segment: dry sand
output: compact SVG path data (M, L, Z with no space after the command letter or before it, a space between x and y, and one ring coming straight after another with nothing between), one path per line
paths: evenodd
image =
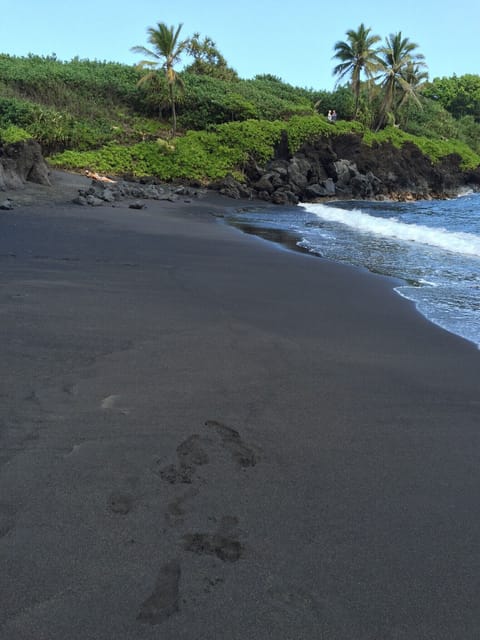
M480 568L478 489L480 485L480 352L472 345L426 322L409 303L393 293L390 280L283 249L232 228L210 215L236 203L211 197L189 203L148 202L145 211L131 211L127 206L84 208L61 203L71 188L41 189L35 205L0 213L0 308L2 332L0 433L0 639L4 640L316 640L477 640L480 636L478 577Z

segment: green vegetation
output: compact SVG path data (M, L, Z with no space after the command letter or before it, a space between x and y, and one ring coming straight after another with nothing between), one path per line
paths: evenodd
M283 130L287 133L291 153L296 152L304 142L319 136L331 136L343 133L356 133L361 135L367 144L379 143L388 141L400 148L406 141L415 144L435 162L448 155L457 154L462 158L462 168L472 169L480 164L480 156L461 140L451 141L436 140L412 135L391 126L377 133L365 129L360 123L341 121L333 126L321 115L307 117L294 117L287 121L248 120L243 122L227 123L213 127L208 131L190 131L173 142L167 142L161 139L155 142L143 142L132 146L108 145L97 151L80 152L67 151L51 158L50 162L55 166L76 169L88 168L92 170L109 174L120 174L141 177L155 175L164 180L189 179L205 182L221 178L231 173L241 180L243 167L251 158L263 164L273 157L275 146L279 143Z
M173 66L179 62L182 53L187 45L187 40L179 41L180 32L183 25L181 23L175 30L173 26L169 27L163 23L158 23L157 28L148 27L148 40L153 49L148 49L142 46L133 46L132 51L143 54L152 59L139 62L139 69L146 68L150 69L148 73L142 76L138 82L138 87L148 82L157 87L159 82L158 75L160 70L164 72L168 91L169 102L172 113L172 135L176 134L176 89L179 85L183 89L183 82Z
M466 169L480 165L480 76L442 78L427 82L426 65L416 45L399 33L390 35L380 45L380 38L362 24L357 30L348 30L346 41L333 45L337 63L332 71L345 83L331 92L294 87L267 73L248 80L241 79L221 55L212 39L198 34L180 41L180 26L173 28L160 23L147 31L152 49L133 47L151 59L133 67L115 63L74 59L68 62L40 56L15 57L0 53L0 143L10 143L31 137L39 141L52 165L77 170L88 168L103 173L136 176L156 176L164 180L195 180L204 183L232 174L241 179L246 165L253 160L263 165L271 159L285 131L291 154L313 138L356 132L368 145L387 140L396 146L412 142L435 162L456 153ZM176 69L181 52L193 60L181 72ZM335 125L328 122L324 114L335 108L339 118Z
M392 116L395 120L399 109L409 99L413 100L421 107L416 90L420 82L424 58L422 54L416 52L418 45L410 42L408 38L403 37L401 32L387 36L385 45L379 49L378 56L382 95L382 99L376 125L376 131L386 126Z
M114 144L107 145L96 151L88 151L84 152L68 151L50 159L51 165L72 169L88 168L103 173L139 177L155 175L166 181L180 179L208 181L223 177L244 161L244 154L238 149L219 144L216 134L208 132L197 132L191 131L176 140L174 145L162 140L155 142L142 142L129 146Z
M401 148L405 142L410 142L417 146L423 154L427 156L435 163L448 156L453 155L458 155L461 159L461 165L464 170L473 169L480 165L480 155L476 153L466 144L460 140L444 140L434 139L423 136L416 136L405 132L393 127L387 127L379 132L366 131L363 137L365 143L371 145L375 143L390 142L396 147Z
M374 121L377 131L397 121L399 111L407 102L412 101L421 109L421 104L418 94L428 76L423 54L417 51L418 45L412 42L400 32L387 35L383 44L378 47L374 46L382 39L377 35L371 35L371 30L362 23L357 30L347 30L347 41L340 41L335 44L335 58L341 62L332 70L339 80L349 76L351 90L355 97L355 108L354 115L357 119L360 114L360 102L362 87L365 98L363 102L364 109L363 120L367 114L371 125ZM366 77L366 82L362 83L362 75Z
M0 143L6 144L10 144L22 141L31 139L32 136L26 131L23 129L14 125L10 125L5 128L0 130Z
M238 79L238 75L235 70L229 67L225 59L217 48L215 42L207 36L202 41L200 35L197 31L187 42L186 49L193 60L192 64L185 68L185 72L197 75L209 76L220 79L230 81Z
M371 28L366 28L362 22L357 31L348 29L347 34L347 41L338 41L334 46L335 53L334 57L340 61L338 65L334 68L333 73L338 76L338 81L350 75L351 81L351 89L355 97L355 106L354 113L356 118L358 115L362 85L361 78L363 72L370 83L373 78L379 63L375 46L380 40L380 36L376 35L370 35Z
M480 120L480 75L467 74L459 77L455 76L448 78L437 78L430 84L425 87L423 93L426 98L430 98L439 102L453 117L458 119L467 116L472 116L478 123Z

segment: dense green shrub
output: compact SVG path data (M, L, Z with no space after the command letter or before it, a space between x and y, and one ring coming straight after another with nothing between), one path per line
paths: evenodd
M480 122L475 121L474 117L470 115L463 117L457 121L458 131L458 139L469 146L475 153L480 155Z
M115 102L121 102L135 107L140 97L140 92L136 85L140 76L139 72L133 67L116 63L74 59L68 62L59 61L54 56L46 57L30 55L26 57L19 57L0 54L0 77L3 83L15 90L24 97L61 108L67 106L73 108L85 102L111 104Z
M278 121L270 121L249 120L239 123L229 123L217 126L214 130L217 139L220 146L239 150L243 161L251 158L261 163L265 163L272 158L275 146L280 140L282 131L285 127L285 123Z
M258 117L258 113L254 105L236 91L240 82L232 83L216 78L191 74L182 74L185 86L184 90L178 104L179 124L183 129L206 129L209 125Z
M111 125L103 119L98 119L93 123L83 120L76 119L72 114L64 110L60 110L47 106L15 98L0 98L0 126L4 128L12 126L21 128L28 132L29 136L35 138L43 147L46 153L72 146L82 149L86 149L100 146L108 141L111 137Z
M81 169L88 168L92 170L113 175L154 176L166 181L170 181L178 179L208 181L223 177L230 172L235 172L235 167L242 163L243 155L239 150L218 144L215 134L211 133L193 131L177 139L174 147L163 141L139 143L128 147L123 145L110 144L97 151L80 152L68 151L53 157L49 160L52 165L70 169Z
M429 99L423 98L421 102L421 108L411 102L407 103L398 113L400 127L405 131L414 135L443 139L458 138L458 124L451 114L447 111L437 102Z
M396 127L388 127L376 133L369 131L365 131L364 140L367 144L379 143L387 141L391 142L396 147L401 148L405 142L410 142L414 144L427 156L435 163L448 156L454 154L458 154L462 159L461 165L463 169L473 169L480 165L480 156L473 151L470 147L460 140L444 140L428 138L423 136L415 136L405 132Z
M260 76L253 80L241 80L235 88L237 92L254 105L257 110L258 118L268 120L283 119L287 119L293 115L306 115L314 113L313 100L305 90L295 88L280 81L265 80Z
M31 139L32 137L28 132L21 128L14 125L10 125L4 129L0 128L0 143L9 144L25 140Z
M458 119L468 115L473 116L476 121L480 123L480 75L466 74L458 77L455 75L451 77L436 78L425 86L422 91L424 96L436 101L446 109L453 117Z
M329 136L352 132L363 133L363 126L356 122L351 122L339 120L334 124L328 121L326 117L319 115L314 115L307 117L292 117L284 127L288 135L289 147L291 153L295 153L305 141L320 136Z
M7 98L0 96L0 126L5 127L10 125L27 126L32 121L35 112L35 108L33 104L25 100L21 100L14 98Z
M82 150L98 148L109 142L129 143L157 137L166 129L163 123L133 113L128 109L122 112L118 107L98 113L94 119L85 114L80 118L67 109L61 109L24 99L0 96L0 127L18 126L24 129L41 144L46 153L71 148Z
M321 114L326 116L329 110L334 109L337 113L339 119L346 120L352 119L354 115L355 100L352 91L347 87L341 87L332 92L324 91L316 93L314 103L316 111Z
M210 125L250 119L269 120L286 119L295 114L305 115L313 113L313 94L304 89L298 89L270 77L259 77L253 80L239 80L232 82L210 77L185 73L181 75L186 87L178 104L179 123L183 128L205 129Z

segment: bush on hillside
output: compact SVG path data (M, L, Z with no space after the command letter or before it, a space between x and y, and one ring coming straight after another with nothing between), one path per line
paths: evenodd
M294 88L280 81L271 79L239 80L232 82L210 77L184 73L182 77L185 87L178 105L179 123L182 128L205 129L210 125L251 119L268 120L286 119L295 114L313 114L313 101L308 91Z
M87 107L86 102L108 105L119 102L132 107L137 107L141 94L137 86L140 75L136 68L116 63L74 59L68 62L59 61L53 56L46 57L31 55L23 58L0 53L0 77L5 85L22 97L59 108L68 107L73 110Z
M32 137L28 132L21 128L11 125L3 129L0 126L0 143L5 144L10 144L22 141L31 139Z

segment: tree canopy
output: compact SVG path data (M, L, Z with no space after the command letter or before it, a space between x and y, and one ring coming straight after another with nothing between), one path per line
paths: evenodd
M376 35L370 35L371 28L366 28L363 22L356 31L351 29L347 31L347 41L337 41L334 46L335 53L334 57L341 62L334 67L333 74L338 76L337 85L346 75L350 76L351 88L355 98L355 118L358 113L362 73L366 76L367 80L371 80L378 66L379 62L377 55L376 43L380 41L380 36Z
M461 118L465 116L472 116L476 122L480 122L480 75L467 74L459 76L436 78L424 88L423 95L436 101L440 104L450 113L456 118Z
M419 81L419 75L425 66L423 54L416 51L418 45L410 41L408 37L404 37L400 31L386 37L384 45L379 50L378 55L381 86L383 92L383 96L377 121L377 129L381 128L386 125L389 114L395 115L398 108L405 96L414 99L419 103L415 88Z
M131 50L136 53L146 55L148 59L141 61L138 66L141 68L149 68L149 72L140 79L139 85L157 80L158 67L164 71L167 82L173 122L172 129L173 136L176 131L175 86L183 84L175 69L175 65L179 62L182 53L185 49L187 45L187 40L180 41L179 36L183 25L173 26L168 27L165 23L159 22L156 28L152 27L148 27L148 41L152 46L151 50L142 46L134 46Z

